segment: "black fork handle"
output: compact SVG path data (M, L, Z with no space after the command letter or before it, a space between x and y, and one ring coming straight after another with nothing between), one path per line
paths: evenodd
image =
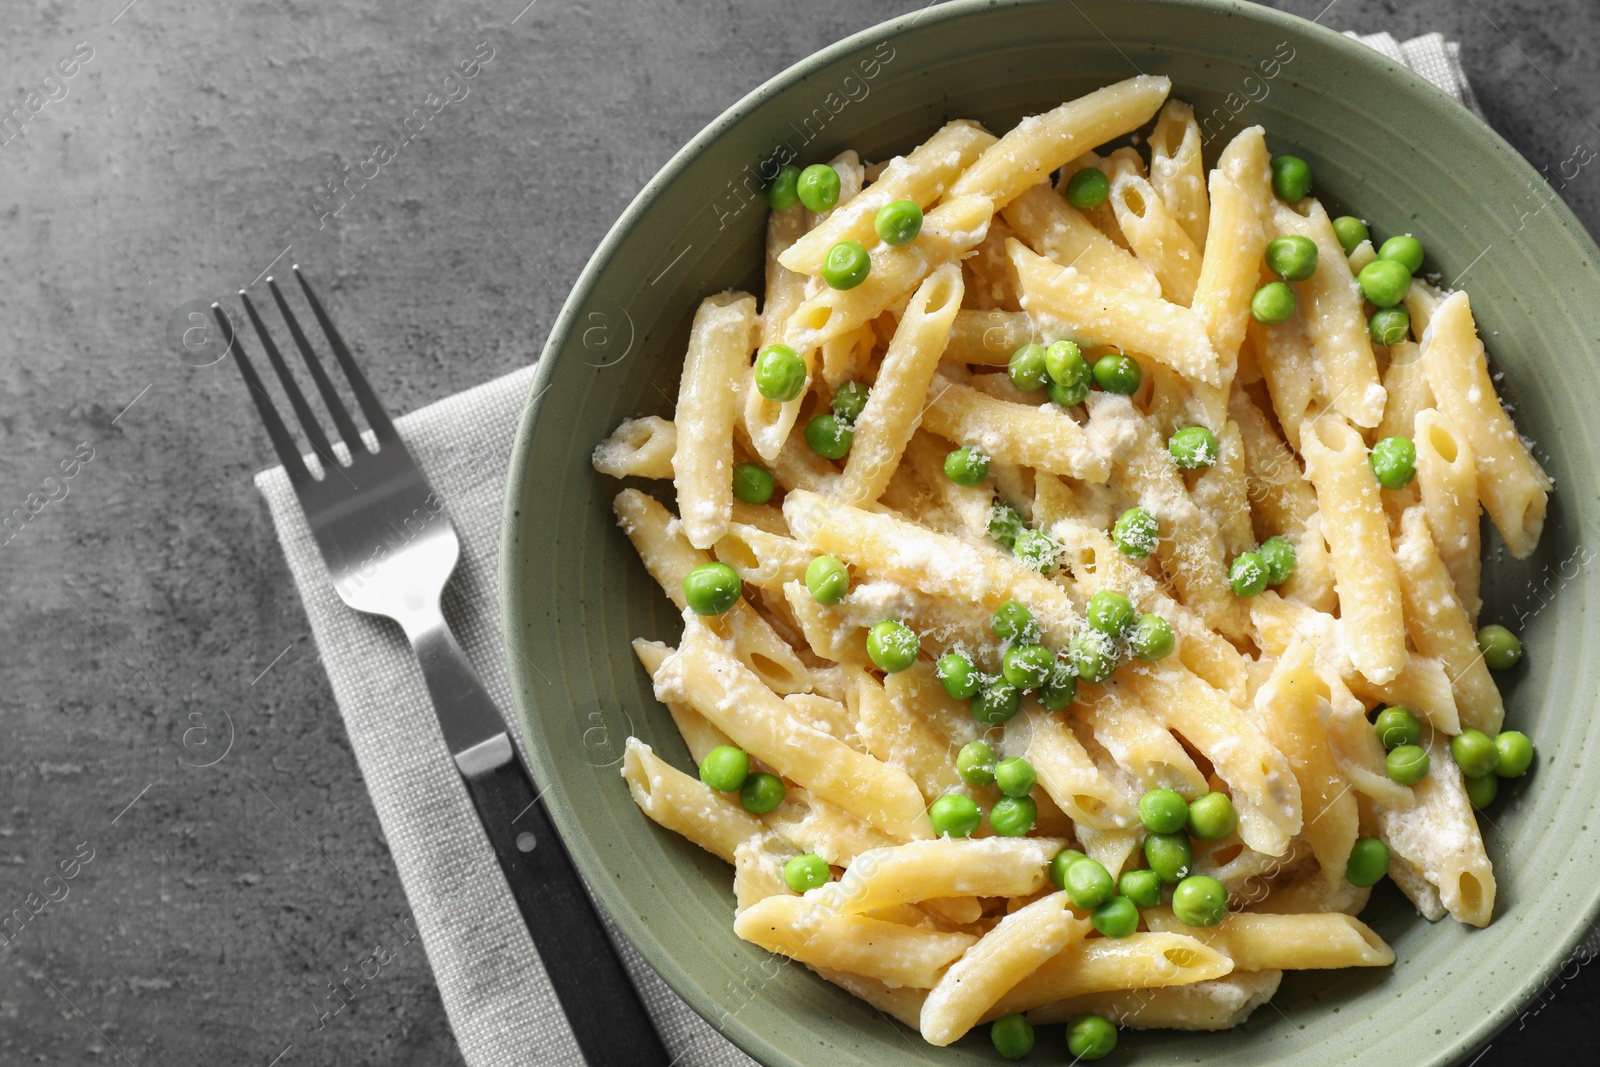
M504 733L505 759L496 765L463 759L462 776L580 1049L590 1067L669 1067L669 1057L547 813L532 780Z

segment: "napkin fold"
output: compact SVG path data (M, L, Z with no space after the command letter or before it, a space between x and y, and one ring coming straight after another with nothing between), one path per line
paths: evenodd
M397 625L350 610L337 598L285 472L280 466L257 474L255 484L265 498L420 935L457 1042L469 1067L582 1067L584 1062L444 743L415 658ZM513 440L534 374L529 366L396 419L397 429L448 510L461 539L461 560L445 597L445 614L521 745L521 731L509 713L512 705L500 634L497 564L502 499ZM673 1060L673 1067L733 1067L754 1064L673 993L608 922L608 927ZM1434 33L1401 43L1386 33L1355 38L1414 70L1475 111L1479 110L1461 67L1458 45Z

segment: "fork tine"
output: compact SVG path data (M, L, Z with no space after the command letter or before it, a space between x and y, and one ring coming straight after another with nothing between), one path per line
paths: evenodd
M307 367L332 418L353 459L359 451L366 450L359 431L328 376L319 358L310 344L274 279L268 277L267 282L281 316L286 323Z
M258 412L281 462L288 473L293 484L312 480L298 449L232 329L230 320L218 303L212 303L213 312L238 368L247 385Z
M321 427L319 421L307 402L246 292L241 289L240 296L247 314L290 402L314 451L318 454L325 466L336 463L332 448Z
M291 267L354 392L369 424L380 439L397 439L397 435L386 411L355 362L344 341L296 264Z

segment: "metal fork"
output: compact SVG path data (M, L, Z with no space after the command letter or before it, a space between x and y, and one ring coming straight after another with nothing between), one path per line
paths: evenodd
M267 279L271 294L348 452L350 463L343 466L246 292L239 292L245 309L323 471L319 479L311 473L219 304L212 310L298 498L338 595L352 609L389 618L401 625L420 662L442 732L586 1060L593 1065L667 1065L667 1055L539 798L540 794L518 756L500 714L443 617L440 596L459 558L459 540L444 506L425 479L323 307L296 265L293 272L377 442L370 450L274 279Z

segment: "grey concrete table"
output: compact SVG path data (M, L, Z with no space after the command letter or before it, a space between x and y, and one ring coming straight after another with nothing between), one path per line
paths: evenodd
M390 405L408 411L533 359L569 286L606 229L647 178L693 133L760 81L843 35L922 5L921 0L588 0L352 0L336 5L299 0L65 0L8 2L0 15L0 115L17 105L31 121L0 126L0 310L9 334L0 355L0 514L32 514L1 534L0 914L12 912L65 864L76 877L50 883L46 906L0 948L0 1064L445 1064L460 1061L419 945L407 944L346 1012L319 1029L314 1004L379 941L404 946L408 911L250 474L273 459L231 365L188 367L164 343L170 312L188 299L217 299L299 259L339 298L345 326ZM1598 145L1600 5L1582 0L1543 5L1515 0L1286 0L1283 6L1337 28L1388 29L1401 38L1436 28L1463 42L1464 60L1490 121L1549 174L1581 144ZM1577 1055L1600 983L1587 971L1550 989L1549 1004L1494 1041L1481 1064ZM482 70L335 218L327 190L474 54ZM1600 221L1600 180L1586 170L1559 192L1593 230Z

